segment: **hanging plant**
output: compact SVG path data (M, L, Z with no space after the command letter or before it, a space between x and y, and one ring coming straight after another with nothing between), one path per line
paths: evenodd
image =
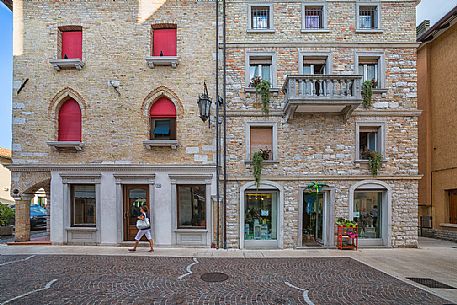
M370 170L372 175L375 176L377 175L382 165L382 159L383 157L379 152L375 151L369 151L368 156L368 161Z
M258 189L260 185L261 176L262 172L263 162L264 160L262 151L258 151L253 154L252 159L253 171L253 175L255 179L256 184L256 188Z
M265 115L269 113L270 95L270 91L271 85L269 81L265 80L261 80L260 82L255 85L257 95L258 94L260 94L262 106L262 111Z
M362 90L363 104L364 108L368 108L372 106L372 96L373 82L371 81L364 81L362 85Z
M315 182L313 182L309 184L308 183L307 188L308 190L316 194L317 195L323 187L328 187L328 185L323 183Z

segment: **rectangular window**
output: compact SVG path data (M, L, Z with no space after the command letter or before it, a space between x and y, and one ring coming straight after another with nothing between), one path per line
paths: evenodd
M359 6L358 17L359 30L360 29L378 29L378 6Z
M176 119L174 118L151 118L150 121L151 130L150 133L150 139L153 140L176 140Z
M305 56L303 59L303 74L308 75L322 75L326 73L326 67L327 57L317 57Z
M358 228L359 238L382 238L382 218L384 217L382 209L382 203L383 191L356 191L354 195L353 220L358 223Z
M206 229L206 185L177 185L177 207L178 229Z
M153 52L152 56L176 56L177 52L177 28L165 28L163 29L153 29Z
M305 29L322 29L324 28L323 13L323 6L305 6L304 21L304 25Z
M271 29L270 10L270 6L251 6L250 9L250 13L251 29L258 30L266 30Z
M457 224L457 191L456 189L454 190L449 191L449 223L453 224Z
M260 151L264 151L264 160L273 160L273 126L250 126L250 152L251 160L254 153Z
M71 226L87 226L91 227L96 226L96 192L95 185L82 185L73 184L71 187Z
M380 58L378 57L359 57L358 73L363 76L363 81L372 81L373 87L374 88L379 88L380 78L380 71L379 64Z
M368 160L369 155L371 151L375 151L381 153L381 145L380 127L372 126L374 127L368 126L361 126L359 129L359 157L358 155L359 160Z
M251 56L249 59L249 77L250 81L252 81L255 77L259 77L263 80L265 80L269 81L272 86L272 57L270 56ZM252 82L251 84L253 87Z
M82 59L82 30L71 30L67 31L60 31L61 37L61 55L60 53L62 59Z

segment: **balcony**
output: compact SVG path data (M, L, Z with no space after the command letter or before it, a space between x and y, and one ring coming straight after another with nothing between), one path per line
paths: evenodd
M327 113L340 114L346 120L357 107L362 103L361 86L362 76L358 75L288 75L282 89L285 95L285 102L284 113L287 120L293 117L294 113Z

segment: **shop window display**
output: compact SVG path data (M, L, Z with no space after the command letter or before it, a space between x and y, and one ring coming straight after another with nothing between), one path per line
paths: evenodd
M382 238L382 199L383 191L356 191L354 195L354 202L353 219L358 225L358 230L359 238Z
M277 204L278 196L277 192L262 192L258 193L246 193L245 204L245 215L244 232L245 240L277 240Z

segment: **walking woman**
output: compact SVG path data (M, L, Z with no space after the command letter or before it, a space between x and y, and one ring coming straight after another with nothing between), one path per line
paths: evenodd
M154 252L153 245L153 240L152 240L150 224L149 220L147 216L148 210L146 205L144 205L140 207L141 216L138 216L138 220L139 220L143 221L140 223L144 224L146 223L149 225L146 227L138 227L138 232L135 237L135 243L133 248L132 249L128 249L128 251L132 252L136 251L136 249L138 245L141 238L145 235L148 240L150 245L150 249L149 252Z

